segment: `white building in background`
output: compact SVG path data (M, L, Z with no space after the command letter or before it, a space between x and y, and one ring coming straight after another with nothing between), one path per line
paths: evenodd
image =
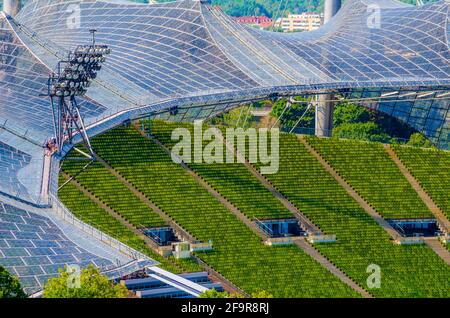
M281 27L284 32L292 32L311 31L315 30L321 27L323 24L324 17L322 13L308 12L298 14L290 14L286 17L277 19L275 26L277 27Z

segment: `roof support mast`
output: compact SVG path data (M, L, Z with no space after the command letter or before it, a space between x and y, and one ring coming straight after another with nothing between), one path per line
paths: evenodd
M325 24L329 22L337 13L340 10L341 6L341 0L325 0L324 15L324 22Z
M8 15L12 17L15 17L18 13L20 11L21 5L20 0L4 0L3 3L3 11Z
M332 136L333 122L333 116L335 103L332 101L336 99L332 93L324 92L319 95L316 107L315 124L315 132L316 136L323 137L323 136L330 137ZM324 21L325 24L329 22L332 18L340 10L341 6L341 0L325 0Z

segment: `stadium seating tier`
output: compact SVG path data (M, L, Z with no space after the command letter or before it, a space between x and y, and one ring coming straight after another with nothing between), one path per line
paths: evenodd
M333 138L327 138L307 137L308 141L339 174L367 201L385 218L393 219L412 218L434 218L431 213L396 165L391 159L381 143L357 141L355 140L340 140Z
M381 288L368 289L375 297L450 297L450 267L443 262L431 249L424 245L394 245L389 236L346 192L319 163L298 140L297 136L282 134L280 142L280 170L278 174L268 176L269 180L324 232L337 234L337 242L333 244L317 244L317 249L352 278L362 286L367 287L368 267L373 264L379 266L381 273ZM346 142L340 145L344 148Z
M258 237L204 189L153 140L143 136L133 127L119 127L93 139L92 143L97 153L193 236L202 241L213 241L214 251L196 253L200 258L234 283L249 293L263 288L277 297L358 297L359 295L341 282L295 246L273 247L264 246ZM450 297L450 269L427 245L399 246L394 244L388 235L339 185L323 168L299 141L296 136L283 134L280 143L280 170L278 174L266 176L276 187L324 232L337 234L337 243L315 245L318 250L356 282L378 297ZM239 165L233 170L221 169L220 165L192 165L193 169L250 217L264 217L254 205L241 202L236 194L241 191L246 199L261 189L261 185L255 185L250 174ZM169 139L167 127L189 127L189 125L154 123L151 132L169 146L174 144ZM381 288L370 289L367 284L369 265L378 265L382 275ZM381 171L386 164L386 158L383 154L380 159L375 154L380 152L376 149L372 152L371 161ZM227 180L238 185L228 189L222 179L233 174L233 178ZM406 213L408 205L403 205L401 216L412 216ZM262 195L261 202L269 202L273 199ZM126 232L121 239L134 236ZM87 189L96 186L87 182ZM385 215L393 214L385 208ZM243 186L246 182L250 185L248 189ZM61 194L71 197L71 193ZM278 216L271 212L270 217ZM378 197L370 197L373 201ZM101 210L96 212L106 214Z
M138 131L131 127L121 127L91 140L96 152L186 230L198 239L205 242L212 241L214 248L212 252L197 253L199 257L239 287L250 293L261 289L266 290L277 297L359 297L357 293L340 281L306 254L294 246L277 248L264 246L262 241L233 214L214 198L177 164L172 161L171 157L152 140L142 137Z
M396 146L395 150L400 159L420 184L432 198L439 207L446 215L450 220L450 152L431 149L425 149L402 146Z

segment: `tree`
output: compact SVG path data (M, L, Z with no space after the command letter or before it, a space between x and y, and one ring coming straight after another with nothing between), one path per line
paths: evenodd
M376 135L379 135L372 138L368 138L364 135L363 140L369 140L378 141L381 136L381 142L395 142L395 139L409 139L412 134L416 132L416 130L403 121L388 114L351 103L341 103L336 106L334 113L334 127L337 128L342 125L347 124L367 123L372 122L378 127ZM359 131L363 127L368 130L370 128L369 124L364 126L353 126L354 129L359 127ZM340 130L346 129L347 133L350 126L346 126ZM391 136L392 140L386 139L385 135ZM373 125L371 129L375 129ZM359 138L351 137L355 139Z
M8 271L0 265L0 298L25 298L27 297L25 293L23 291L20 284L19 280L15 277L10 275Z
M229 293L225 291L224 292L220 292L215 289L212 289L208 290L199 295L199 298L243 298L245 297L238 293Z
M411 135L409 140L407 143L407 145L415 147L429 148L433 147L433 146L432 142L427 139L426 138L423 134L419 133L415 133Z
M204 292L199 295L199 298L228 298L229 296L227 292L220 292L215 289L211 289Z
M342 124L351 123L357 123L366 122L370 120L370 115L369 111L365 108L351 103L345 103L343 104L338 104L334 111L334 116L333 120L334 122L334 126L336 127Z
M289 108L284 111L287 101L286 99L281 99L274 103L272 110L271 115L276 118L280 118L281 114L284 113L279 122L282 127L292 128L303 115L305 116L300 121L296 127L303 128L314 128L315 116L313 107L306 113L307 107L307 103L297 104L292 104ZM299 101L301 100L307 102L307 99L301 98L295 98Z
M227 112L214 117L209 120L208 123L209 124L217 126L217 125L222 126L229 126L233 127L237 122L239 118L240 120L240 125L242 125L246 114L248 109L248 105L233 109ZM243 114L241 117L241 110ZM241 109L244 108L243 110Z
M266 298L264 299L270 298L274 298L273 295L268 292L264 290L259 290L257 291L252 294L252 298Z
M378 125L372 122L365 123L355 123L343 124L333 129L333 137L339 138L372 141L387 143L391 142L391 137L387 134L383 132Z
M115 285L110 282L107 277L101 274L100 270L91 265L88 268L82 269L80 273L70 272L67 267L65 271L60 270L58 277L50 278L44 288L44 297L47 298L126 298L128 294L128 290L123 285Z
M318 8L320 1L316 0L312 0L308 1L304 0L290 0L284 1L282 6L280 8L280 0L212 0L212 5L220 5L225 12L233 16L254 15L265 15L270 17L277 18L285 12L295 13L299 13L307 11L313 11Z

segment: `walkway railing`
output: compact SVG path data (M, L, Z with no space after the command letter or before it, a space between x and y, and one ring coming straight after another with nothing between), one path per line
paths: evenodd
M261 221L257 218L255 216L255 222L258 227L270 237L273 237L274 234L272 229L266 224Z

